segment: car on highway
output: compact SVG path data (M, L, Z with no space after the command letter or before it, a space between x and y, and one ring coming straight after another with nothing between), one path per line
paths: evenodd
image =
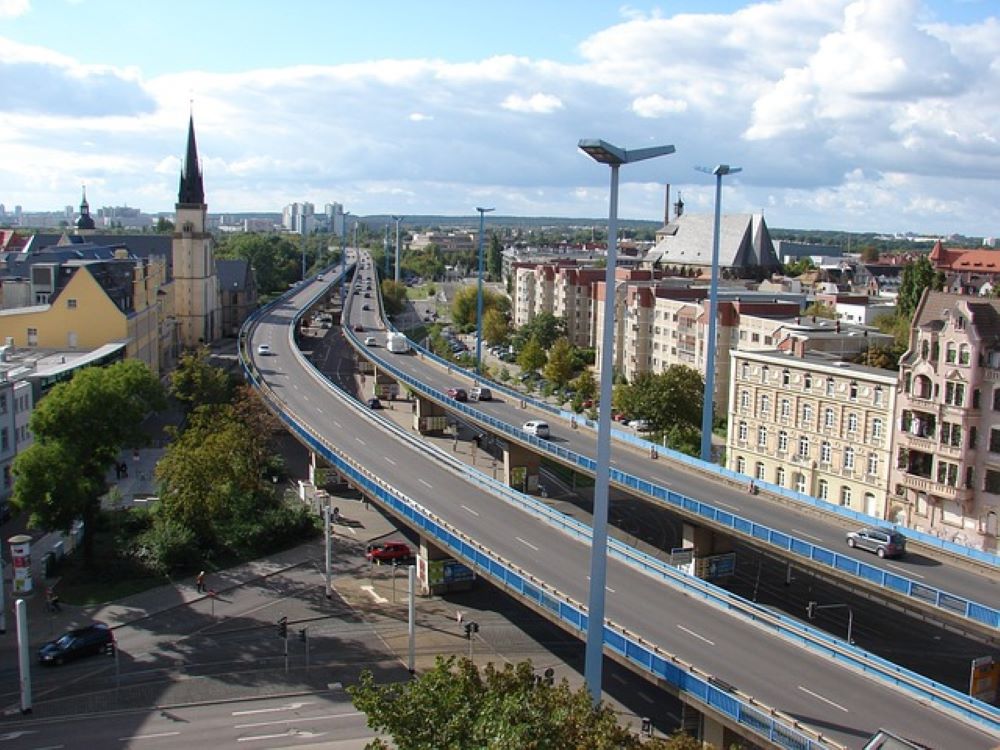
M486 387L477 386L472 388L469 392L469 399L473 401L491 401L493 397L491 389Z
M362 310L365 311L369 311L371 310L371 306L369 304L365 303L362 307Z
M458 388L454 387L449 389L445 392L447 396L457 401L464 402L468 400L468 395L464 388Z
M876 527L864 527L857 530L847 531L846 540L849 547L861 549L876 553L880 558L899 557L905 554L906 539L902 534L890 528Z
M107 624L95 621L83 627L67 631L58 638L48 642L41 646L38 652L38 659L40 663L47 665L60 665L66 662L85 656L102 653L112 653L115 647L113 632Z
M375 397L367 399L367 406L372 409L377 410L382 408L382 405L379 399Z
M257 347L257 354L261 356L267 356L271 354L271 350L268 344L259 344Z
M530 435L546 439L550 437L550 429L548 423L541 420L531 420L526 422L522 426L522 430Z
M364 326L360 323L356 323L353 327L353 330L357 332L361 332L365 330Z
M367 336L364 341L364 344L369 347L376 346L376 338L373 336Z
M372 562L398 562L413 559L413 551L409 545L401 542L390 542L377 543L369 545L366 552L366 559Z

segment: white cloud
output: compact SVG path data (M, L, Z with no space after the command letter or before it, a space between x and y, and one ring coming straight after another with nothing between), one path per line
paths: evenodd
M687 102L682 99L669 99L658 94L654 94L647 96L637 97L632 103L632 111L641 117L648 118L659 118L671 114L685 112L688 107Z
M26 14L30 9L30 0L0 0L0 18L15 18Z
M421 122L426 121L433 120L433 117L419 112L412 112L408 117L409 120L413 122Z
M547 94L537 93L527 97L516 94L512 94L506 97L500 105L505 109L517 112L547 114L563 108L563 104L558 97Z

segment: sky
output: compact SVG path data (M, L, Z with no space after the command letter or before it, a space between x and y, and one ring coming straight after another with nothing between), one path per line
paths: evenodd
M667 183L689 213L709 213L714 208L715 178L695 169L725 163L743 170L724 179L723 212L762 212L772 228L1000 236L1000 0L669 0L620 4L590 0L507 0L503 2L262 0L0 0L0 204L35 212L79 204L83 184L92 208L127 204L150 213L174 209L189 115L193 114L210 212L277 211L291 202L341 203L354 215L475 215L475 207L495 207L497 215L608 218L610 170L576 149L580 138L599 138L626 149L674 144L675 154L621 167L619 217L662 221Z

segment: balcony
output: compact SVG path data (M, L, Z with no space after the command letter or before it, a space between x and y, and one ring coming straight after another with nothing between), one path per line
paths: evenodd
M938 447L937 442L929 438L913 435L909 432L901 431L897 437L899 444L914 449L927 453L935 453Z
M972 500L974 490L940 484L932 480L909 474L904 474L902 483L909 488L965 504Z

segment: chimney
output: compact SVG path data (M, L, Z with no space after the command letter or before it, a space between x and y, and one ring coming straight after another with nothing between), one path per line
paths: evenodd
M671 184L667 183L665 189L665 202L664 225L669 224L670 218L670 185Z

